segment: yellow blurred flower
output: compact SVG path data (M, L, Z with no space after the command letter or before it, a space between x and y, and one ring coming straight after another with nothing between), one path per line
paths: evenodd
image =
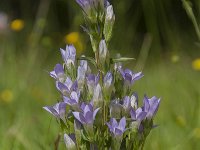
M66 43L73 44L79 41L80 40L80 36L78 32L72 32L68 34L65 36L65 39Z
M77 50L77 54L81 54L83 52L84 46L79 32L72 32L68 34L64 37L64 40L67 45L68 44L73 44Z
M196 138L200 138L200 128L195 128L193 131L193 136Z
M21 31L24 27L24 21L20 19L16 19L12 21L10 26L13 31Z
M13 98L13 94L11 90L7 89L3 90L0 94L0 99L4 102L8 103L12 102Z
M195 59L192 63L192 68L195 70L200 71L200 58Z
M176 122L179 126L184 127L186 126L186 121L184 117L182 116L177 116L176 121Z
M180 59L181 58L177 55L172 55L171 58L172 63L177 63Z

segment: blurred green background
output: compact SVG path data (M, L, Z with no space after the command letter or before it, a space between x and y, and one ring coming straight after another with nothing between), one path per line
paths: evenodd
M149 96L155 95L162 98L160 108L155 120L159 127L153 130L148 138L145 147L146 150L200 150L200 144L200 42L199 30L200 18L200 0L191 0L193 15L189 7L185 10L181 0L113 0L112 2L116 16L116 21L110 48L111 56L115 53L119 53L124 56L132 57L136 58L136 61L124 64L137 71L143 70L145 77L135 84L135 90L139 92L140 103L145 92ZM60 98L53 81L49 76L47 71L51 71L56 63L62 62L59 50L60 47L64 48L66 44L74 44L77 49L79 55L84 54L93 56L89 39L80 27L84 22L80 9L74 0L0 0L0 150L39 150L54 149L54 143L60 130L54 118L42 109L43 106L54 104ZM64 149L64 143L61 139L60 149Z

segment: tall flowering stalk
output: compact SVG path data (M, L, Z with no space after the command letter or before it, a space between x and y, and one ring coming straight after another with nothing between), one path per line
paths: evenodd
M51 77L55 79L55 85L61 95L61 101L53 106L45 106L43 108L53 115L58 121L63 133L67 150L80 150L84 149L99 150L103 149L108 150L121 150L119 149L136 150L143 149L144 144L147 137L154 126L153 120L161 101L156 97L148 98L145 94L142 106L138 106L138 98L137 93L132 90L135 82L143 77L142 72L136 73L129 69L124 69L121 62L131 60L133 58L125 58L121 57L117 58L111 58L108 49L108 44L112 35L112 31L115 20L115 17L112 5L111 6L107 0L76 0L77 4L81 7L85 18L85 27L82 28L89 34L95 58L89 58L85 56L76 59L76 48L72 45L67 45L65 49L60 49L61 55L63 60L63 64L56 64L54 70L49 73ZM95 70L90 69L89 64L93 64L95 66Z

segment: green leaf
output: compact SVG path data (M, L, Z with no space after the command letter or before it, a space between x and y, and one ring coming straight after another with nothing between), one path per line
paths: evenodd
M122 58L117 58L115 59L111 58L111 63L123 62L135 60L135 58L121 57Z
M82 137L85 141L89 141L90 143L90 141L85 135L83 132L83 130L81 130L81 133Z

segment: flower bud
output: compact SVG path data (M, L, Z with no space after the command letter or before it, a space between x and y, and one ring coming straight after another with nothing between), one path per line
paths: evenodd
M108 50L107 51L106 41L105 40L101 40L99 44L99 59L101 64L104 64L105 62Z
M107 42L109 41L112 35L112 31L115 20L115 14L114 14L112 5L111 5L107 7L106 10L105 22L104 27L104 31L103 31L105 38Z
M98 85L94 88L93 98L94 106L95 108L100 107L102 106L103 102L102 90L100 84L96 84Z

